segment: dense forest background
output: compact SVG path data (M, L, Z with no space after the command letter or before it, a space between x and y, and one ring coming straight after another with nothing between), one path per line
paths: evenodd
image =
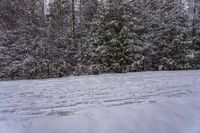
M114 72L128 72L154 70L175 70L196 69L200 69L200 1L198 0L102 0L51 0L47 8L44 0L0 0L0 79L4 80L15 79L30 79L41 78L60 77L70 75L96 74Z

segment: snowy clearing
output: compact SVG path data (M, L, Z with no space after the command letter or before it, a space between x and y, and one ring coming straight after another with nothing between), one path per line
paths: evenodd
M7 81L0 82L0 133L200 133L200 71L156 72L126 73L127 74L107 74L96 76L91 76L69 77L57 79L37 80Z

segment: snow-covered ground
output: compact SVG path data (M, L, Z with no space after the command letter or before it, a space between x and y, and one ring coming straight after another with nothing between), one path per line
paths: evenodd
M35 80L9 81L0 82L0 133L200 133L200 71L156 72L126 73L127 74L108 74L96 76L91 76L69 77L57 79Z

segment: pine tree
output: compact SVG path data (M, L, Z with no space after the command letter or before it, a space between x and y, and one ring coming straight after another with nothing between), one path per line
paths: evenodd
M110 0L108 1L107 1L105 6L102 2L99 6L97 17L94 19L93 23L93 31L87 44L89 48L90 58L92 59L89 64L92 65L96 64L97 65L101 65L106 69L103 71L121 72L126 71L126 67L133 64L134 58L140 51L142 46L141 39L139 35L139 33L143 27L139 26L139 22L138 18L134 17L134 12L132 12L132 8L126 1L120 0Z
M187 34L189 34L188 25L187 26L188 21L186 13L185 13L182 1L173 0L169 0L165 1L162 0L158 1L150 1L147 8L149 13L149 16L147 16L146 24L148 29L148 31L146 34L146 42L148 42L144 48L143 53L145 57L146 58L151 61L144 60L144 66L148 66L146 67L154 70L163 69L183 69L186 67L187 63L187 58L186 60L187 52L187 44L188 46L187 41L188 37Z
M41 10L38 0L34 0L28 1L20 0L14 1L8 0L6 1L2 1L2 3L1 3L3 7L1 8L2 12L1 17L2 24L4 28L3 31L0 36L0 41L1 41L0 45L4 47L2 52L5 58L3 60L2 58L1 68L2 75L1 78L9 78L13 79L20 78L32 78L36 77L36 68L37 60L36 62L38 48L39 50L40 48L40 44L43 43L43 36L45 33L42 23L43 24L46 22L42 22L43 13Z
M200 51L199 53L200 49L200 1L196 0L193 0L192 13L189 15L193 16L192 19L192 43L193 41L192 45L193 43L192 48L192 53L194 56L192 63L194 69L195 68L200 68Z
M98 2L98 0L80 0L79 3L79 21L77 23L77 31L76 29L77 37L77 42L79 43L78 52L78 59L76 60L80 61L81 60L83 43L86 41L87 41L87 35L89 35L91 31L92 22L96 13Z
M51 77L57 77L67 75L72 71L72 60L74 57L74 53L71 52L74 47L73 45L74 39L72 32L72 28L71 17L72 16L71 9L71 0L54 0L50 5L48 17L48 33L49 31L48 40L48 44L50 45L48 49L48 58L51 71Z

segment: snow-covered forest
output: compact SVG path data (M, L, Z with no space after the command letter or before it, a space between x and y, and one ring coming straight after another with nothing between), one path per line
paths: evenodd
M200 0L104 0L53 0L49 1L48 8L45 0L0 0L0 79L4 80L17 79L32 79L56 77L61 77L69 75L76 75L95 74L115 72L118 73L127 72L154 70L175 70L196 69L200 68Z
M0 0L0 133L200 133L200 35L200 0Z

